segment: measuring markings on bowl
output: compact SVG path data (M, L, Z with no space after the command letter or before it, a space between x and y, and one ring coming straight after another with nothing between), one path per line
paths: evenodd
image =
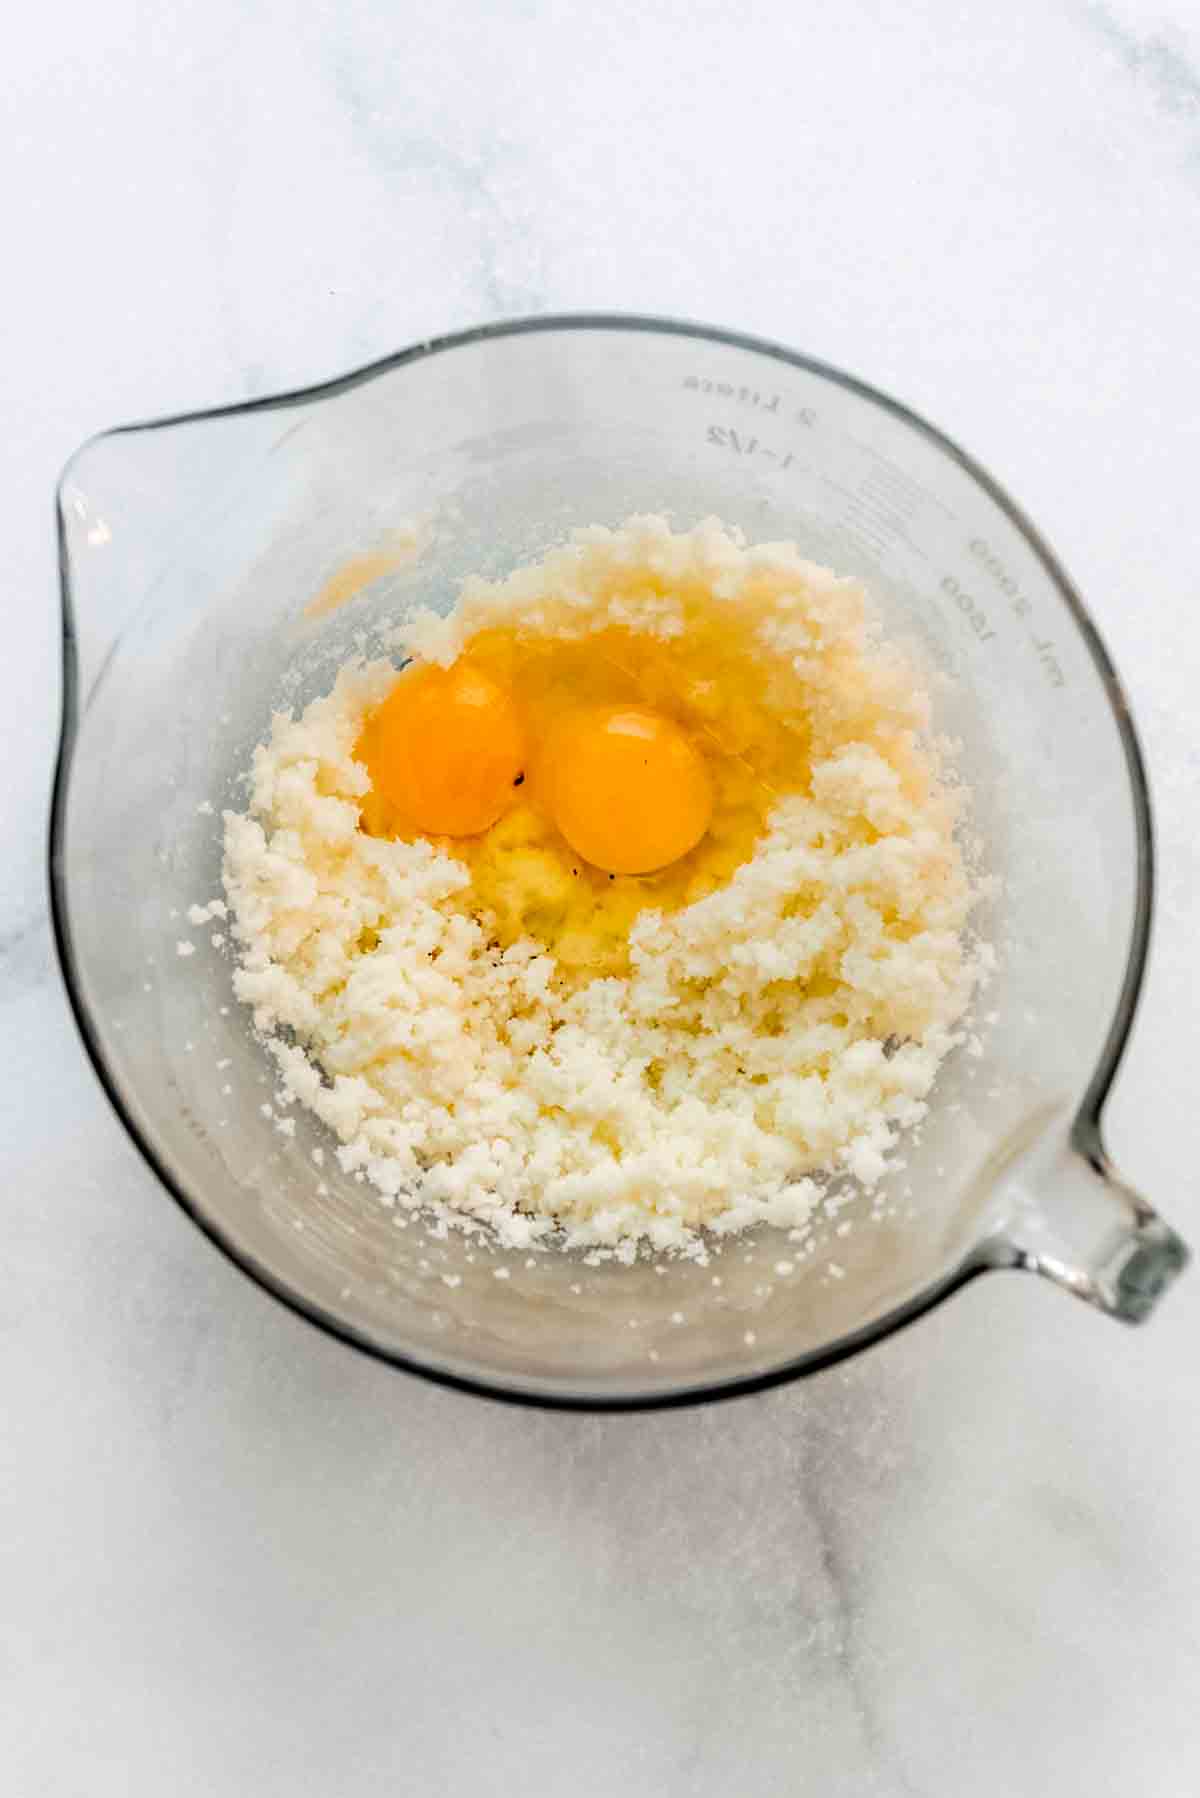
M898 544L922 563L931 559L909 530L932 508L945 522L958 523L956 514L948 504L874 446L858 438L839 434L839 442L863 460L858 470L842 481L780 436L765 440L749 422L730 423L709 420L703 425L706 444L759 465L766 471L810 476L839 496L847 513L843 529L871 555L883 554ZM1050 688L1063 689L1068 683L1053 640L1037 635L1031 600L985 538L972 534L964 545L981 578L1001 592L1013 617L1019 622ZM820 414L808 405L792 409L779 392L688 375L682 379L682 387L708 400L718 400L761 418L814 431L820 426ZM978 644L996 641L999 634L997 622L968 575L944 572L938 585Z
M795 458L792 452L781 453L761 443L757 436L745 434L733 428L709 424L706 434L707 441L716 447L728 449L736 454L746 456L760 456L775 463L779 469L786 469L794 463Z
M897 542L921 562L930 559L908 529L926 506L932 506L946 516L953 516L942 502L922 488L907 472L868 445L850 437L841 440L867 464L851 474L857 485L846 485L817 462L803 459L797 445L777 438L764 439L748 425L710 421L705 424L705 440L710 446L744 458L751 458L781 473L794 469L809 475L838 494L848 514L846 529L871 553L879 553ZM682 378L682 388L710 400L719 400L753 413L756 418L768 415L782 426L797 426L809 433L820 425L820 415L812 406L787 404L778 392L706 379L693 373Z
M941 590L948 595L981 643L994 639L997 633L990 623L986 612L976 599L963 588L953 575L948 574L941 577Z
M967 546L969 554L978 562L986 577L994 583L1007 600L1012 614L1025 624L1029 639L1049 683L1054 688L1064 688L1067 684L1065 674L1057 658L1053 639L1038 637L1032 619L1032 604L1016 579L984 538L976 536L970 539Z
M795 451L772 447L747 428L708 423L704 432L708 444L742 457L759 458L779 473L794 468L817 480L839 496L847 512L846 528L870 553L879 553L899 542L918 560L927 562L929 557L908 531L909 522L917 516L918 508L909 484L899 486L904 477L890 465L874 466L861 478L857 488L845 484L814 462L800 460ZM817 415L808 410L794 415L810 429L817 424Z
M736 386L731 383L714 381L691 374L685 377L682 382L684 389L697 392L710 397L732 401L742 406L765 413L788 417L786 411L781 414L783 396L776 392L768 392L743 384ZM801 407L794 414L795 421L810 428L816 421L816 416L810 407Z

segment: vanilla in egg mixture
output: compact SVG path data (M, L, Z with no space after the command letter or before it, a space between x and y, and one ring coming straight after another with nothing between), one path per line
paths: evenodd
M780 715L765 702L766 673L734 619L717 616L671 640L610 628L576 641L525 635L516 627L480 631L449 670L423 663L402 672L387 699L367 720L357 750L372 779L362 809L363 827L376 836L445 836L471 871L474 902L505 947L527 936L550 949L560 967L592 974L626 969L630 926L647 906L670 912L715 892L752 853L775 797L801 788L807 775L804 719Z

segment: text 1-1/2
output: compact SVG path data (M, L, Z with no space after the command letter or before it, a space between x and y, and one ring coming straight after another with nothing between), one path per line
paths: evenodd
M757 437L727 426L709 425L706 432L707 440L717 447L727 449L741 456L758 456L770 461L779 469L785 469L792 465L794 458L790 452L781 454L763 444Z

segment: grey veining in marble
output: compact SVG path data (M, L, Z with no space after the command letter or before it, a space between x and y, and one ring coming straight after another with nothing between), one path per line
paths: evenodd
M1039 521L1085 592L1132 690L1157 796L1162 885L1153 966L1135 1041L1108 1116L1114 1155L1193 1243L1200 1239L1195 1163L1200 624L1195 481L1200 379L1200 26L1185 0L814 6L663 0L587 8L536 0L451 5L317 4L52 0L11 27L0 107L0 214L5 220L3 415L5 809L0 867L0 1149L6 1217L0 1347L0 1788L18 1798L217 1798L404 1793L951 1798L1071 1791L1183 1798L1200 1786L1200 1450L1195 1429L1200 1330L1195 1274L1142 1333L1127 1333L1033 1281L997 1276L866 1357L800 1387L710 1410L596 1420L519 1412L427 1388L323 1340L234 1274L165 1199L111 1116L79 1049L53 965L44 904L42 836L59 696L50 490L76 442L116 421L225 401L319 378L429 334L512 312L612 307L697 317L788 340L894 390L981 454Z

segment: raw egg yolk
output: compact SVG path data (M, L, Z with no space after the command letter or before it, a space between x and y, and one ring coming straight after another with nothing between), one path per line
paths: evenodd
M509 694L487 674L460 661L448 668L422 663L402 673L392 691L368 721L355 752L368 768L373 788L411 829L433 836L473 836L488 830L506 810L524 770L525 746L520 720Z
M542 777L553 820L572 849L588 863L611 874L646 874L662 869L694 848L708 829L713 809L712 785L706 764L684 731L671 720L651 710L635 706L607 705L579 709L560 720L547 742Z

